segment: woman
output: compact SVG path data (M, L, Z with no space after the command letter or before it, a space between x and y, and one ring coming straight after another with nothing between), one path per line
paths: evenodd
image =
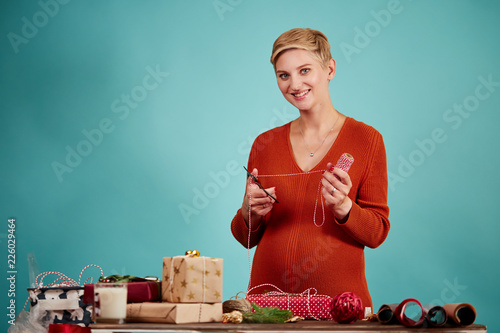
M347 290L360 296L364 307L373 307L365 276L364 247L376 248L386 239L390 226L388 218L386 154L382 136L373 128L344 115L335 109L331 101L328 87L335 74L336 64L331 55L328 40L321 32L309 29L293 29L284 33L275 41L271 58L279 88L286 100L298 109L300 116L291 122L259 135L252 146L248 162L248 170L262 185L262 190L251 177L247 178L244 202L231 223L232 234L244 246L257 247L254 255L249 288L271 283L286 292L299 293L311 287L316 288L319 294L334 296ZM344 152L354 156L354 163L347 173L333 165ZM256 293L272 289L267 285L251 290Z

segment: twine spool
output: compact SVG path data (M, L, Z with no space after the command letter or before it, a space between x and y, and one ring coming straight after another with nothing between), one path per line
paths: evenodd
M342 154L337 163L334 167L339 168L346 172L348 172L350 168L354 161L354 159L352 155L348 153L343 153L345 154Z
M242 313L250 312L252 309L251 303L246 299L244 298L238 298L234 299L230 299L226 301L223 302L223 313L229 313L233 311L238 311Z
M337 322L346 324L351 323L355 321L360 318L363 314L363 309L362 302L359 296L352 292L344 292L334 297L332 303L332 307L331 314L333 319Z

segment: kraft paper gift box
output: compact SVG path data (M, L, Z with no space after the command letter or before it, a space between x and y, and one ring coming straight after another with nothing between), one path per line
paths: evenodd
M87 326L91 323L92 305L84 302L83 297L84 287L50 287L48 288L28 288L30 304L30 311L31 317L37 320L49 318L49 322L55 324L75 324L81 326Z
M162 289L162 300L174 303L222 303L222 297L223 259L206 257L177 256L175 257L163 257L163 264Z
M191 323L220 322L222 321L222 303L214 303L210 304L204 303L179 303L157 302L146 302L142 303L131 303L127 304L127 315L126 322L169 323L184 324Z

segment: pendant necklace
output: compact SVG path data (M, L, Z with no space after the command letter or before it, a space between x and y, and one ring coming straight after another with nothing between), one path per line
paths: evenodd
M307 149L310 153L309 154L310 157L314 157L314 155L322 146L326 140L327 138L333 130L336 124L336 123L340 117L340 115L339 114L333 125L331 129L330 129L320 145L314 152L311 152L311 150L308 146L305 139L304 135L301 128L301 120L299 117L299 130L301 134L305 145Z

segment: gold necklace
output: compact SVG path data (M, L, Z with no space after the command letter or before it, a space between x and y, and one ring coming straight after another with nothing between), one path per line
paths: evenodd
M301 129L301 118L299 118L299 130L301 134L305 145L307 149L310 153L309 154L310 157L314 157L314 155L322 146L331 132L332 132L340 116L338 116L333 125L331 129L330 129L320 145L314 152L311 152L311 149L309 148L305 139L305 137Z

